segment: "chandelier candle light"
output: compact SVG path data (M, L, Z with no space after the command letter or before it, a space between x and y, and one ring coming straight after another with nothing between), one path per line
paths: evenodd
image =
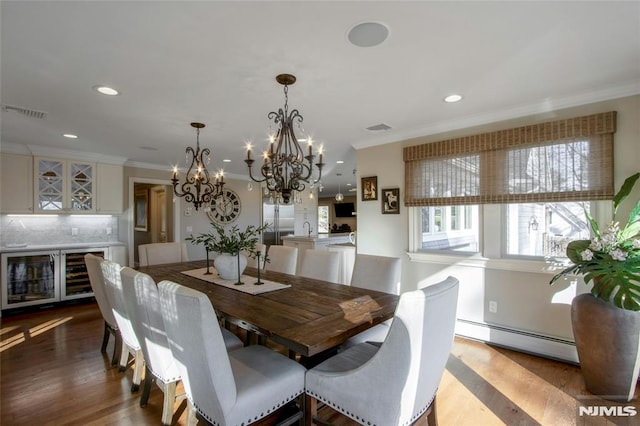
M276 192L280 194L284 203L289 204L294 191L302 192L305 188L305 182L312 185L321 180L322 167L324 167L322 149L318 149L319 161L315 165L318 170L318 178L313 181L313 162L315 157L311 138L307 138L308 146L308 153L306 157L294 132L294 122L300 127L303 118L296 108L289 113L288 108L288 86L296 82L295 76L288 74L281 74L276 77L276 81L284 86L285 101L284 108L269 113L268 117L274 121L278 127L277 133L270 136L270 145L268 150L263 153L263 163L260 169L261 177L255 178L252 173L252 166L254 162L251 152L251 144L247 144L247 158L244 160L249 169L249 175L251 179L260 183L265 181L267 190Z
M179 175L177 166L174 166L173 171L172 180L174 188L174 194L179 197L185 197L186 202L193 203L196 211L203 205L209 206L212 201L222 194L222 190L225 184L222 170L216 173L214 183L211 183L210 174L206 167L204 158L208 164L209 160L210 150L207 148L200 150L199 139L200 129L206 126L202 123L194 122L190 125L197 129L197 143L195 151L192 147L186 147L186 159L188 164L190 157L191 163L188 169L183 183L179 184Z

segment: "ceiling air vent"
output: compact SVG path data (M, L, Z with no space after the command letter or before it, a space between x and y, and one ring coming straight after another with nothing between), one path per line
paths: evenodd
M39 111L20 107L8 105L4 104L6 105L1 105L3 110L8 112L12 111L25 116L32 118L42 119L46 118L47 114L46 112Z
M383 123L375 125L366 128L366 130L370 131L371 132L381 132L386 131L391 129L391 127Z

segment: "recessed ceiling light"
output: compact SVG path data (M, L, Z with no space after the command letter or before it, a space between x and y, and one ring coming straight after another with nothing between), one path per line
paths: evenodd
M459 101L462 100L462 96L457 94L453 94L444 98L444 101L448 103L454 103Z
M93 89L100 93L105 95L114 96L119 95L119 91L110 87L101 85L95 85L97 86L93 86Z
M349 186L352 186L352 183L348 183L345 185Z
M360 47L372 47L383 43L387 38L390 30L383 24L376 22L365 22L356 25L350 29L347 35L350 42L354 45Z
M77 135L73 134L72 134L67 133L62 135L66 138L74 139L77 139L78 137Z
M141 150L152 151L158 151L158 149L154 147L146 146L141 146L139 147Z
M231 159L223 159L223 162L226 163L230 163L231 161Z
M342 160L338 160L337 159L336 164L342 164L345 162Z

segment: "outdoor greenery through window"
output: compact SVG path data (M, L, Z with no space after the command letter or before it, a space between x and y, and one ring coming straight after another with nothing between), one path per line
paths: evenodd
M590 236L583 208L589 208L589 201L613 199L613 134L615 130L615 112L608 112L413 146L404 148L405 174L405 206L416 208L417 220L412 220L413 250L421 251L440 250L473 252L482 250L481 229L485 230L484 240L492 243L499 239L502 246L501 253L508 256L562 257L569 241ZM503 215L490 208L491 214L482 215L482 205L502 206Z

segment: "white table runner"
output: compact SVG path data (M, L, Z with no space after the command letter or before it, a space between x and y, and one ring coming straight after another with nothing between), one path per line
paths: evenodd
M254 295L260 294L292 287L290 285L278 283L261 278L261 281L265 284L257 285L253 284L257 281L257 278L252 276L244 275L241 276L241 281L245 283L242 285L236 285L235 281L225 280L221 278L213 267L209 268L211 275L205 275L207 268L202 268L181 272L183 274L232 289Z

